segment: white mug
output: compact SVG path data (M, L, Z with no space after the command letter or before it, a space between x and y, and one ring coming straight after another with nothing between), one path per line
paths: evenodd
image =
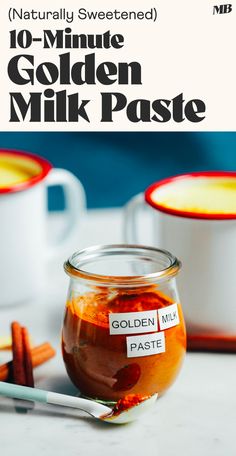
M44 289L46 261L64 252L70 240L78 230L85 211L86 205L85 195L83 187L79 180L70 172L62 169L54 169L49 162L40 157L22 152L10 150L0 150L0 153L12 160L21 160L34 170L34 175L21 182L4 186L3 182L0 183L0 305L5 306L12 304L23 303L39 295ZM47 187L60 185L63 189L65 198L66 227L58 243L48 246L47 237Z
M182 272L178 278L180 297L189 333L196 334L212 334L235 335L236 331L236 213L226 214L212 214L189 212L167 208L152 199L153 191L178 179L218 176L236 178L236 173L226 172L206 172L179 176L159 181L148 188L144 194L140 194L132 198L125 208L124 224L125 232L125 241L129 243L140 243L137 220L141 207L148 207L152 216L153 244L158 247L168 250L180 259L182 263ZM142 232L147 230L147 225L145 217L143 217Z

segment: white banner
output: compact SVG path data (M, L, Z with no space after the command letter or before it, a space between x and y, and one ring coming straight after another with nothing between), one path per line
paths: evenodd
M51 3L45 0L6 0L0 5L1 35L1 70L0 79L1 101L1 131L8 131L220 131L235 130L235 114L236 94L235 85L236 73L235 69L236 13L235 4L220 4L213 0L155 0L128 2L124 0L114 3L107 0L85 2L72 0Z

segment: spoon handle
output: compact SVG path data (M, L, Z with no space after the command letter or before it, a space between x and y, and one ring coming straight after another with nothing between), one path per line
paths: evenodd
M56 405L80 409L98 418L102 414L108 413L112 410L110 408L101 404L88 400L72 396L56 393L34 388L2 382L0 382L0 395L2 396L19 399L28 400L36 402L46 403Z
M26 400L30 400L36 402L47 403L47 398L48 392L46 391L34 388L17 385L4 382L0 382L0 395L6 397L19 399Z

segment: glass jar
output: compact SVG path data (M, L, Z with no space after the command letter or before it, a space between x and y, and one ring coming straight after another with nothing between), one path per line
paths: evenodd
M174 381L180 369L186 350L186 336L184 320L176 286L175 278L181 266L179 261L167 251L149 247L133 245L106 245L87 248L72 255L64 266L66 273L71 277L62 333L62 350L64 362L69 376L83 396L102 401L112 402L133 394L145 397L155 393L162 394Z

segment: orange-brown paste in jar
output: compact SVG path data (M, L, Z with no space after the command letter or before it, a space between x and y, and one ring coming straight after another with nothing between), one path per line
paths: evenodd
M109 335L109 316L110 312L117 313L136 312L148 310L156 310L174 304L172 300L154 287L147 287L146 289L118 290L114 289L108 292L101 289L74 298L67 303L62 335L62 346L63 356L67 371L72 381L80 390L82 394L89 397L112 401L116 401L128 394L135 394L143 396L148 396L157 392L161 394L172 384L181 366L186 349L186 337L185 328L181 306L178 303L178 310L180 322L178 325L165 330L165 352L155 355L127 358L126 335Z

